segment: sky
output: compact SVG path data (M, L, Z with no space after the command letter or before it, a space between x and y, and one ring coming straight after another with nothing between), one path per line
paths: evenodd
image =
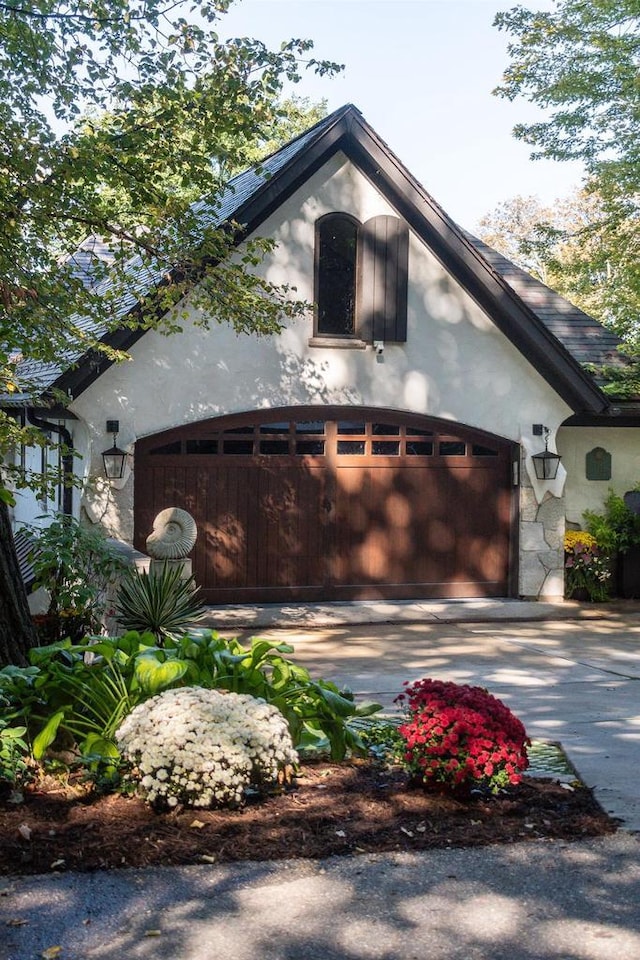
M578 164L530 159L531 148L513 137L514 124L539 119L544 115L522 98L512 103L491 94L508 63L507 36L491 25L496 13L514 6L517 0L344 0L238 0L217 27L220 37L247 36L262 40L272 48L294 37L314 40L313 56L345 64L345 71L334 79L320 78L308 71L292 92L316 100L327 99L329 111L352 102L423 186L460 225L472 231L481 217L516 195L537 196L545 205L566 196L581 183L582 169ZM553 0L524 1L523 5L549 10Z

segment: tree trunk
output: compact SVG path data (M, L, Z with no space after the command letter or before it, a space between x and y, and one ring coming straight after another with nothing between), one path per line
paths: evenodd
M7 664L13 664L23 666L28 664L28 650L37 644L37 636L29 611L26 593L21 577L13 539L7 506L0 500L0 667Z

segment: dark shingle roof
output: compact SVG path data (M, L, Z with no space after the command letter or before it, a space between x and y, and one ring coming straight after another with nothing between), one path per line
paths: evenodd
M579 363L597 365L625 365L618 349L622 342L615 334L560 295L532 276L482 241L465 231L466 236L492 268L536 315Z

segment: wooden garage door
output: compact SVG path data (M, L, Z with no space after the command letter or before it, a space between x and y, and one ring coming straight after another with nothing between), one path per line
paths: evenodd
M337 599L511 596L512 445L444 422L379 410L323 407L264 411L198 423L137 442L135 464L135 544L142 551L157 512L176 505L192 513L200 532L193 555L195 575L208 603Z

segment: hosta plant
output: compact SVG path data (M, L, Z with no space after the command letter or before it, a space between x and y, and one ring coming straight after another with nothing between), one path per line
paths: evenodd
M149 572L131 568L121 582L116 601L117 620L128 630L153 633L160 643L168 637L184 633L187 628L203 616L204 610L193 576L184 579L181 565L171 566L165 563L161 570Z
M189 667L183 682L260 697L278 708L285 717L296 748L305 753L329 753L333 760L342 760L348 752L366 754L367 750L361 739L358 727L359 720L380 711L380 705L372 702L356 703L352 692L322 678L314 679L306 669L283 655L294 651L287 643L274 644L271 640L252 637L246 647L236 638L224 638L214 631L203 631L167 641L164 651Z
M320 678L314 680L308 671L283 655L294 651L291 646L253 637L247 647L234 638L224 638L209 630L178 637L167 636L161 645L153 634L131 631L118 638L101 637L79 646L68 640L30 650L31 667L23 668L12 666L0 670L0 694L6 701L5 719L26 726L32 754L39 761L61 746L75 751L94 773L116 773L119 753L113 735L128 713L138 704L170 688L197 686L260 697L278 709L285 717L295 747L301 751L329 753L337 761L348 753L366 753L357 724L381 708L377 703L356 703L352 693Z
M132 765L131 775L152 805L162 808L180 804L192 807L239 806L249 789L261 792L288 778L297 759L285 719L275 707L253 697L195 687L164 691L135 708L115 734L124 759Z
M24 739L26 732L26 726L10 726L0 716L0 797L6 786L13 787L26 777L28 769L26 759L28 752L28 746Z
M428 786L435 785L447 790L462 792L475 786L497 792L502 788L520 783L522 771L528 767L527 748L529 742L524 726L502 702L480 687L441 681L426 678L406 685L406 690L395 699L406 708L407 716L399 728L405 747L403 762L414 780Z

